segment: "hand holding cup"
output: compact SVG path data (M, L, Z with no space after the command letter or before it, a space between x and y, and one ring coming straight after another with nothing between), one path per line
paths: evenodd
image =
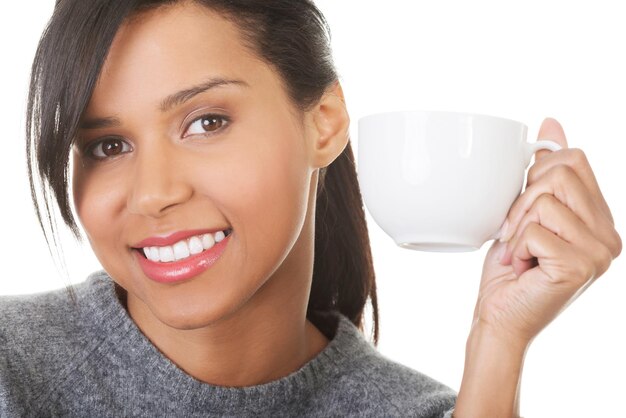
M568 149L566 137L560 124L555 119L545 119L539 133L540 138L550 138L562 146L563 150L552 153L541 151L537 153L535 163L529 171L526 190L516 199L509 212L501 240L495 241L486 256L473 323L489 327L495 334L506 335L522 344L529 344L538 333L589 286L608 269L612 261L621 253L622 245L621 238L615 229L612 214L603 196L584 152L579 149Z

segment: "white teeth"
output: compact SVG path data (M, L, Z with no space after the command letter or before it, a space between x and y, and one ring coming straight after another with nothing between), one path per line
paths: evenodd
M154 247L145 247L142 250L148 260L155 262L168 262L177 261L202 252L211 248L217 243L221 242L225 237L224 231L219 231L214 234L206 234L199 236L194 236L187 240L183 240L176 243L172 246Z
M198 254L198 253L202 252L204 248L203 247L202 242L200 238L193 236L189 241L189 250L192 255Z
M158 247L150 247L150 253L148 257L150 260L158 262L160 260L159 251Z
M209 249L213 247L215 243L215 240L212 234L206 234L202 236L202 243L204 250Z
M167 246L163 247L159 247L159 257L161 262L170 262L175 260L174 249L170 246Z
M183 241L181 241L176 243L173 247L175 258L177 260L178 260L189 257L190 253L190 251L187 242Z

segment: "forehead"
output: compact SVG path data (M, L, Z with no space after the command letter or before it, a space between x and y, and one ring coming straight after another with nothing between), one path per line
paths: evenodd
M107 103L119 108L120 100L128 104L142 100L159 100L175 91L182 89L213 76L245 79L251 85L275 82L276 77L269 65L257 57L244 43L236 25L210 9L191 2L180 2L172 5L141 13L131 19L121 27L113 41L92 97L89 107L106 107Z

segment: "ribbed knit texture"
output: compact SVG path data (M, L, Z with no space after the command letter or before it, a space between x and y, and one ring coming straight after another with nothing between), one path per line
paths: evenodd
M337 329L331 341L318 355L292 374L268 383L242 388L211 385L195 379L179 368L160 352L140 331L117 298L113 281L105 272L97 272L75 288L78 303L72 304L65 289L33 295L0 297L0 417L203 417L226 416L230 417L363 416L450 418L456 395L452 390L422 374L382 356L346 317L338 313Z

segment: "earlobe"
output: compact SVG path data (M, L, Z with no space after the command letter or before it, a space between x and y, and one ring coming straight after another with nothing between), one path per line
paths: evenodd
M314 128L310 138L310 147L312 158L312 164L317 168L322 168L331 164L343 151L347 145L349 140L349 126L350 122L342 89L340 83L336 82L331 88L326 91L312 112L313 121Z

